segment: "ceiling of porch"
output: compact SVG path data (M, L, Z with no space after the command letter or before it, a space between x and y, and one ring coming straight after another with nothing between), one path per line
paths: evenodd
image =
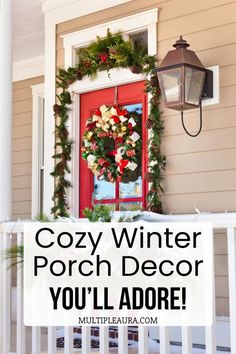
M43 55L44 51L44 17L41 8L41 6L44 0L13 0L13 60L14 62L23 60Z

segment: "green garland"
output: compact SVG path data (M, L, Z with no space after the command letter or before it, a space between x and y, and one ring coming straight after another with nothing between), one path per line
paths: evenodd
M133 42L129 41L125 41L120 33L112 34L108 29L106 38L99 38L98 36L96 41L90 44L87 48L79 49L77 53L79 64L74 68L68 68L68 70L60 69L57 78L57 87L59 92L57 95L57 103L53 106L55 121L55 149L56 153L53 157L55 160L55 166L54 170L51 174L55 179L55 188L53 196L54 206L51 211L55 216L68 217L67 190L71 185L70 181L66 178L66 174L70 173L69 165L73 143L69 136L67 125L68 117L68 112L72 103L71 95L68 89L71 84L78 80L82 80L84 76L95 78L98 72L102 70L107 70L108 74L110 69L115 68L128 68L135 74L144 73L148 77L152 72L155 67L156 60L155 56L147 56L147 48L140 46L140 42L137 40ZM161 173L165 165L165 157L160 153L161 136L163 129L163 125L159 108L159 100L160 92L157 78L154 74L150 79L146 78L146 92L151 94L150 105L150 113L147 122L147 128L151 130L151 136L148 143L150 147L149 152L149 172L146 173L145 177L150 184L150 190L147 197L148 201L148 209L154 212L162 212L162 206L160 196L163 191L160 183L162 178Z

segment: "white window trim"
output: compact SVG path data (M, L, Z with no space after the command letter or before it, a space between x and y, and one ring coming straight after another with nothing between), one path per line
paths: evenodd
M96 36L105 37L108 27L113 33L121 30L124 34L131 33L143 30L148 30L148 51L150 55L156 54L156 47L157 43L156 32L157 31L156 27L158 20L158 9L152 9L146 11L125 17L86 29L75 32L62 36L63 40L63 44L65 51L65 67L73 65L73 59L72 52L73 48L76 48L85 46L96 39ZM154 38L152 37L154 34Z
M128 69L110 69L111 78L108 77L106 72L99 72L96 80L92 80L86 78L73 84L70 89L73 99L72 109L69 114L68 126L70 134L74 142L72 153L71 170L71 174L67 176L73 186L68 197L70 207L70 211L73 216L78 217L79 193L79 168L78 164L79 158L79 123L80 119L79 114L79 110L80 94L87 92L133 82L136 82L144 79L143 75L134 74ZM65 51L65 67L67 68L74 65L74 49L84 46L95 40L97 35L104 37L106 34L108 27L113 33L119 30L125 29L125 34L136 32L136 31L147 30L148 34L148 55L155 55L157 51L157 33L158 11L157 9L152 9L144 12L129 16L113 21L69 34L63 36L63 44Z
M40 180L39 171L41 167L40 164L40 148L41 150L39 132L40 123L40 119L42 119L42 113L43 109L42 100L44 97L44 84L39 84L37 85L31 86L32 90L33 103L32 108L32 193L31 195L32 197L31 216L34 217L38 214L39 210L40 199L39 190Z

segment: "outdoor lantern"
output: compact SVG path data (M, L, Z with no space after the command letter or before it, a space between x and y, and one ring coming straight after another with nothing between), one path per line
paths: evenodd
M181 111L182 124L187 134L194 137L200 133L202 126L202 107L201 103L203 99L209 98L213 98L213 72L206 69L197 56L194 51L187 49L189 45L180 35L180 39L172 46L176 48L168 52L159 67L156 69L158 76L162 97L166 107L180 111ZM195 108L200 107L200 130L195 134L191 134L186 130L183 119L183 111Z

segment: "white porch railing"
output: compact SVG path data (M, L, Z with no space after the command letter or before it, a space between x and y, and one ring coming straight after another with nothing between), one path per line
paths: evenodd
M22 266L17 264L16 281L16 314L14 334L12 328L12 291L11 282L13 269L9 268L9 261L4 255L5 250L12 246L13 240L19 245L21 244L24 236L23 231L23 222L11 223L0 224L0 324L0 354L7 354L13 353L20 354L30 353L35 354L39 354L43 351L49 354L55 354L57 351L57 329L54 327L48 327L46 349L42 339L42 332L45 338L45 328L33 327L31 330L23 325L23 301L22 272L19 268ZM229 330L230 332L230 345L232 354L236 354L236 236L235 232L236 224L236 213L212 214L178 215L169 215L169 216L145 213L145 220L155 221L172 222L184 221L195 222L199 221L212 223L214 230L219 229L225 229L227 234L229 294L230 322ZM145 354L150 353L171 354L173 349L170 340L170 327L159 327L159 342L161 343L156 345L156 349L150 348L149 334L148 327L140 327L138 345L134 347L132 353ZM205 354L213 354L217 352L216 345L216 319L211 327L205 327ZM184 354L188 354L192 353L192 327L182 327L181 332L181 346L178 351ZM120 327L118 330L118 354L128 354L128 327ZM99 352L102 354L109 354L109 332L108 327L101 327L99 333ZM89 354L91 351L91 327L83 327L81 336L82 340L82 354ZM64 327L64 354L71 354L73 351L73 328L69 327ZM215 314L215 296L212 300L212 304ZM174 353L178 352L175 347Z

